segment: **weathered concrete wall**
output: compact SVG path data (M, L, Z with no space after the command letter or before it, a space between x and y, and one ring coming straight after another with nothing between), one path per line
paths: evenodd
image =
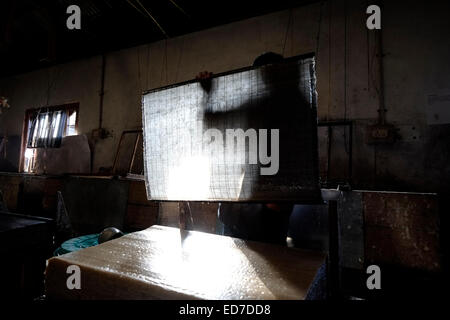
M147 45L106 54L106 69L103 126L112 133L112 137L99 141L95 147L94 170L112 165L122 130L141 128L141 91L192 79L199 72L205 70L218 73L251 65L255 57L266 51L282 52L286 57L318 51L317 69L319 102L318 111L321 120L349 119L354 121L353 162L354 183L359 187L432 191L448 187L450 168L448 164L450 130L448 125L427 125L427 95L450 91L449 39L450 22L445 15L450 6L446 2L430 1L425 4L410 4L406 8L401 1L386 1L382 10L386 109L388 121L397 126L401 140L392 145L374 147L366 144L364 135L366 125L376 121L378 113L376 45L374 33L365 29L367 1L357 0L334 0L293 9L291 24L287 30L290 11L283 11ZM11 77L0 81L1 94L9 97L12 108L0 117L1 134L20 135L25 109L76 101L80 103L79 132L88 134L98 126L101 70L101 56L91 58ZM347 176L347 154L343 143L348 137L348 130L339 130L333 137L333 152L330 178L338 179Z
M390 122L395 123L400 130L401 140L392 146L374 149L376 163L377 183L411 184L415 189L428 191L437 190L450 190L450 133L449 118L440 125L432 125L426 120L431 107L427 101L429 95L450 94L450 21L446 15L449 11L450 5L449 1L429 1L425 3L396 1L386 1L384 21L383 43L386 55L384 60L386 109L388 109L387 117ZM446 109L450 110L450 104L447 100Z

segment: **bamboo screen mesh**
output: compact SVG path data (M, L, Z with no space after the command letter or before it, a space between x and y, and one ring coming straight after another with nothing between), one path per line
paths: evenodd
M214 76L209 84L194 81L150 91L143 95L144 164L148 198L153 200L228 201L302 201L314 198L318 195L317 122L314 57L288 59L281 63L246 69Z

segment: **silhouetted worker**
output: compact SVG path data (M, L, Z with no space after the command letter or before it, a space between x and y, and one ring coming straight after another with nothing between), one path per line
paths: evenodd
M314 156L308 153L315 148L313 139L296 139L299 135L315 137L312 130L316 130L311 120L315 116L315 112L305 98L299 88L299 81L300 73L295 64L282 64L284 58L278 54L270 52L262 55L255 59L253 67L263 67L258 69L262 80L261 85L266 89L258 91L258 96L251 99L233 110L217 111L206 103L204 118L204 130L211 128L222 130L223 135L230 124L236 128L245 130L252 129L279 129L280 138L279 143L279 169L276 177L259 175L261 164L248 164L242 165L245 169L240 199L270 199L272 192L271 186L274 179L287 179L293 181L300 180L314 189L315 180L308 181L309 175L304 173L314 171ZM220 203L218 213L219 218L224 226L224 235L257 241L276 243L285 245L289 224L289 218L293 207L292 203L277 204L273 203ZM203 72L198 77L204 90L210 95L214 94L211 85L211 73ZM290 181L276 180L287 188L297 188ZM269 138L268 150L271 150ZM309 192L305 187L305 193Z

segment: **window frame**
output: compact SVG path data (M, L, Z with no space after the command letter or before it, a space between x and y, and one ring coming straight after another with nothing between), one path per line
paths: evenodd
M23 122L22 135L19 168L20 173L26 172L24 171L25 159L25 153L27 149L30 128L29 123L32 116L39 112L50 112L54 111L65 110L67 117L67 121L72 113L76 111L75 129L78 133L79 113L79 103L68 103L64 104L52 106L47 106L39 108L32 108L26 110ZM67 124L64 130L63 137L65 137L67 129Z

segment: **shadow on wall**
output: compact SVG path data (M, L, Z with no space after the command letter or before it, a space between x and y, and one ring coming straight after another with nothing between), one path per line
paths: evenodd
M0 172L18 172L18 166L20 153L20 149L21 137L19 136L10 136L5 139L4 137L0 138Z

